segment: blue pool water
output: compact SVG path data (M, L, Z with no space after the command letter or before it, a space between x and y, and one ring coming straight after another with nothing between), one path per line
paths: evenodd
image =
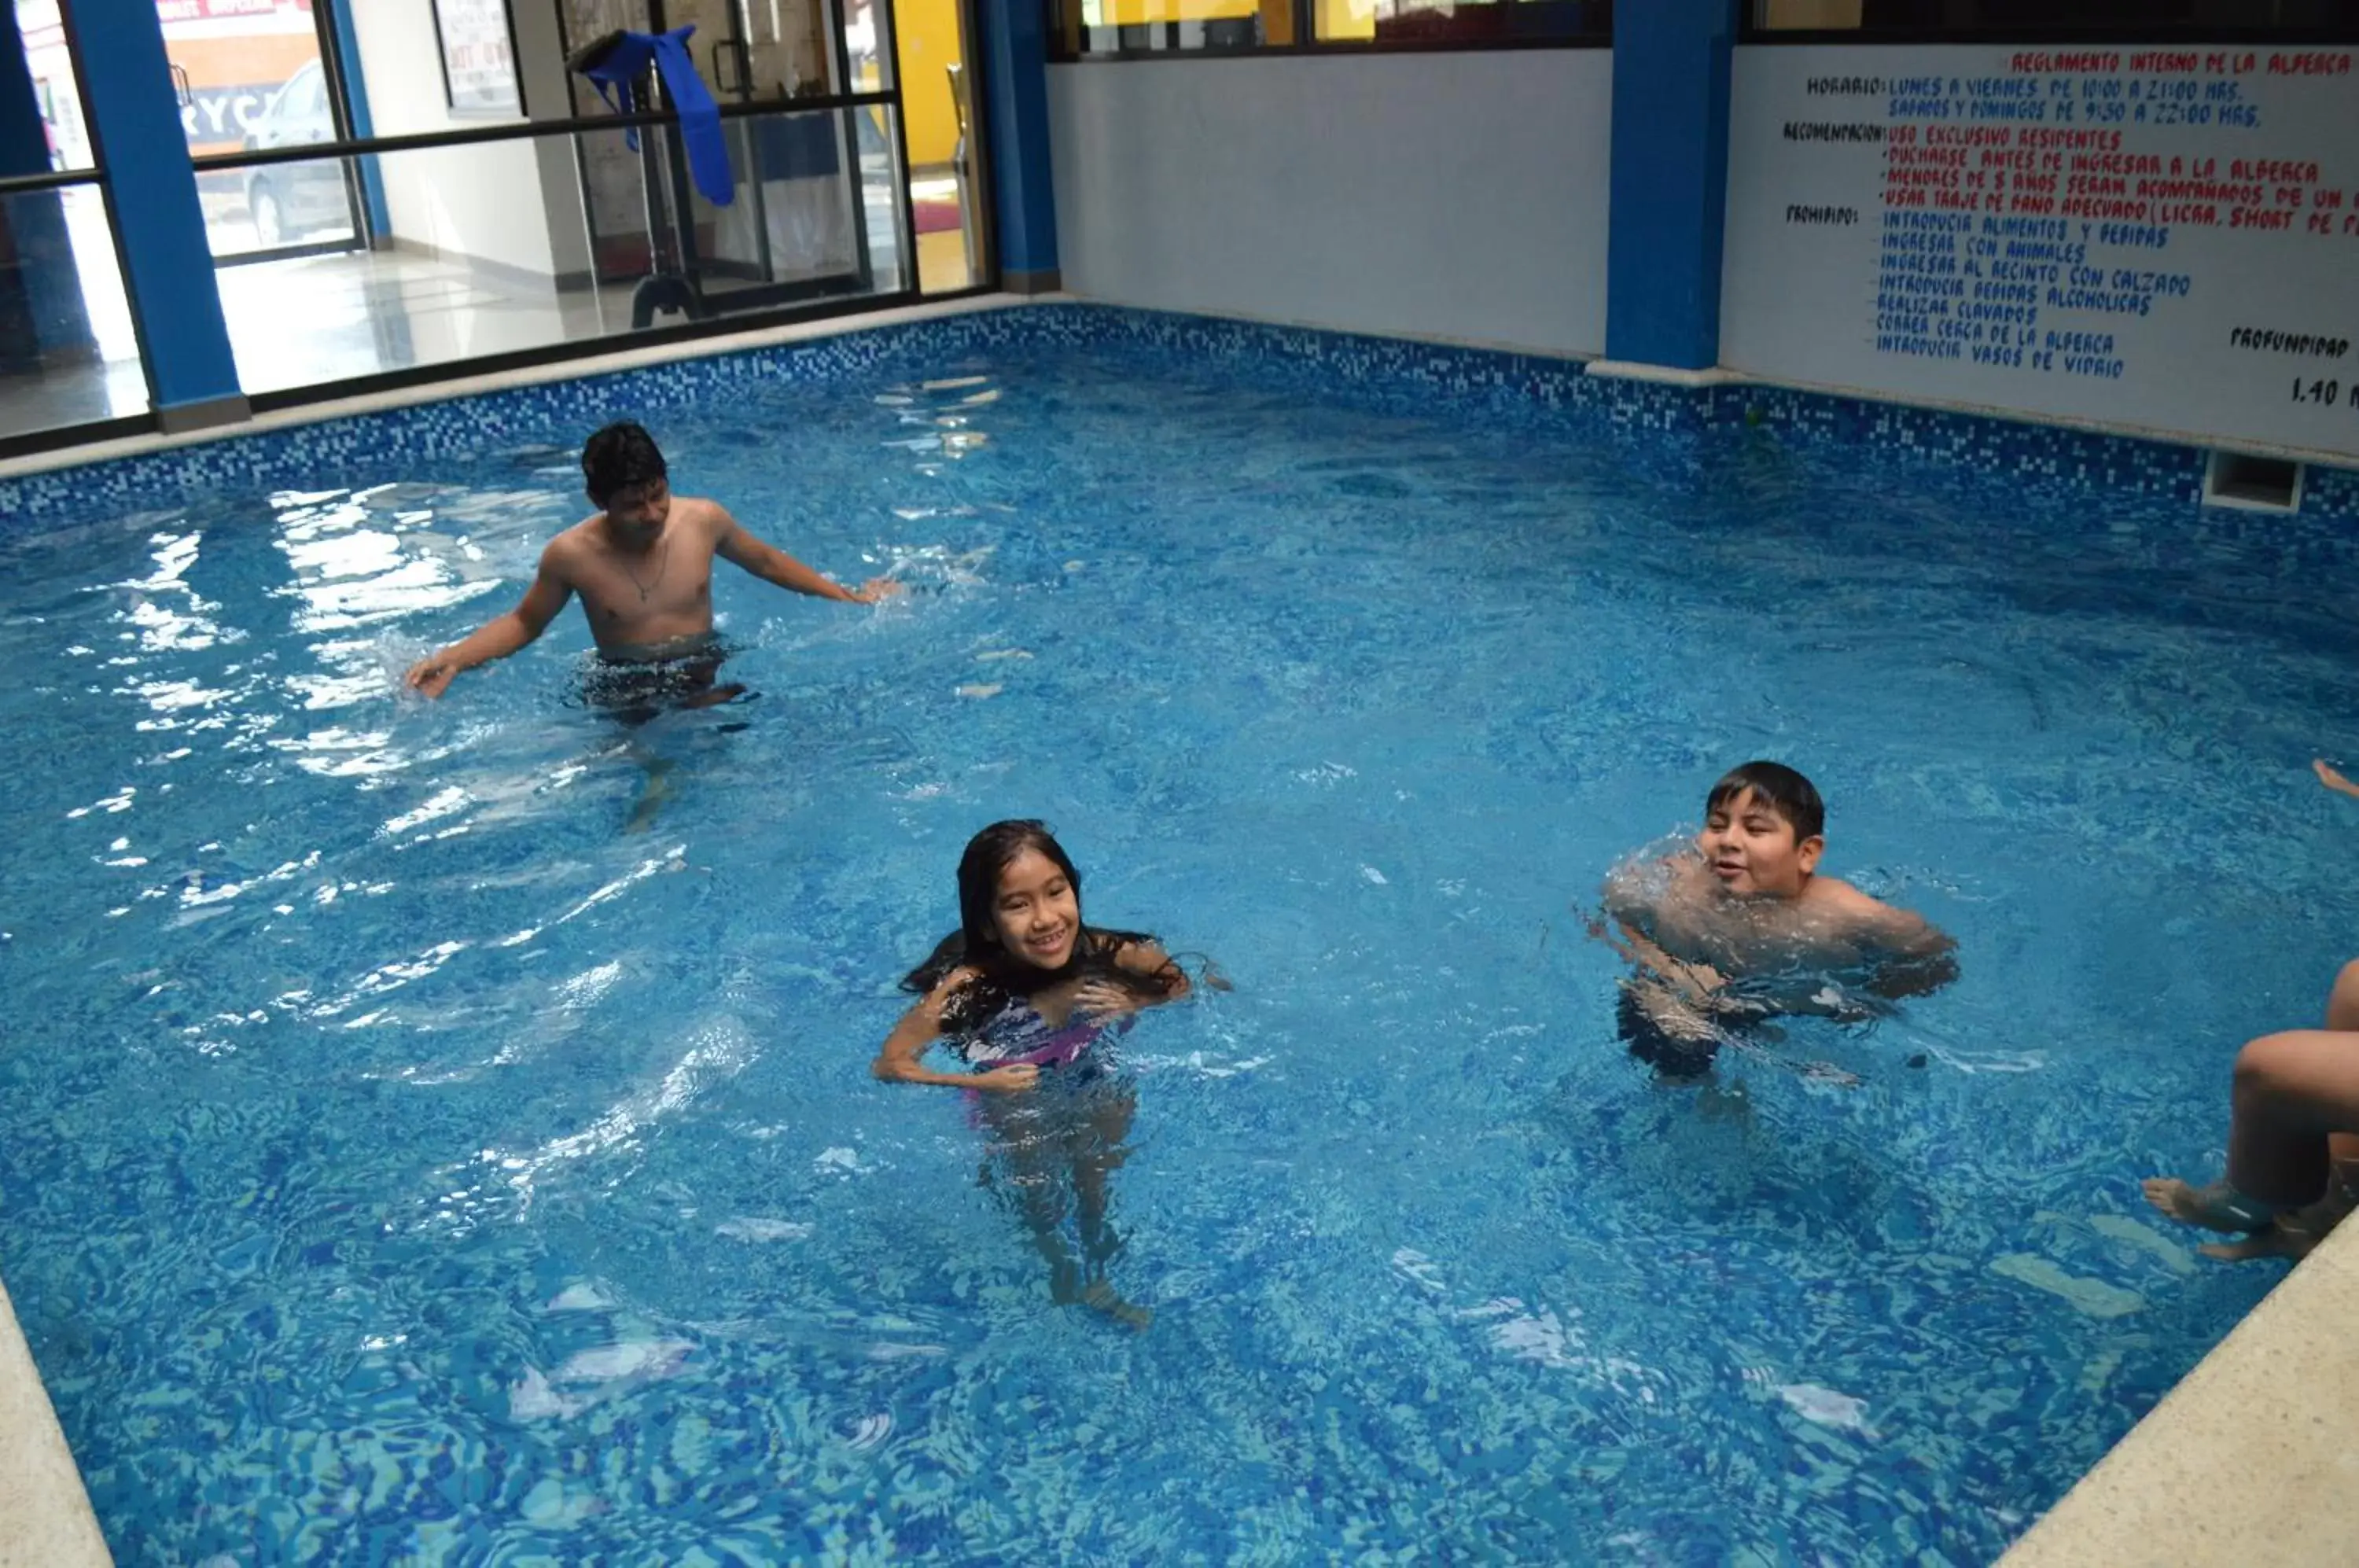
M503 452L433 472L321 472L313 493L240 496L0 543L0 702L16 758L0 849L8 1039L0 1058L0 1264L121 1562L1470 1561L1982 1563L1997 1553L2234 1323L2277 1272L2212 1265L2142 1208L2137 1177L2218 1167L2227 1060L2246 1034L2315 1016L2359 909L2346 858L2353 811L2308 779L2311 755L2356 757L2346 543L2313 523L2215 516L1787 452L1759 434L1680 452L1484 414L1371 412L1226 370L1109 351L1031 349L745 397L659 422L679 480L840 578L896 570L916 592L879 612L795 600L723 569L717 602L756 701L641 731L672 784L650 832L624 833L643 774L576 693L581 619L431 705L394 697L389 671L513 600L546 536L579 513L566 451ZM903 1003L893 983L953 922L952 866L974 827L1010 813L1049 818L1084 869L1090 914L1212 955L1236 989L1147 1017L1122 1047L1139 1107L1115 1195L1118 1285L1159 1315L1143 1336L1049 1301L1038 1256L977 1176L978 1138L956 1094L874 1083L865 1064ZM1614 958L1582 935L1581 910L1618 854L1690 823L1712 776L1754 754L1801 765L1831 800L1829 869L1925 911L1962 942L1963 979L1866 1030L1797 1024L1787 1047L1859 1074L1845 1089L1745 1060L1716 1096L1656 1087L1613 1037Z

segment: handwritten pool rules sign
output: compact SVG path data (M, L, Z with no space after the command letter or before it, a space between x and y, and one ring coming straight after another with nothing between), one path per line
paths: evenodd
M447 102L453 114L506 117L522 114L515 64L513 38L506 0L433 0L433 11L442 60Z
M1972 403L2359 457L2359 49L2251 47L1956 48L1763 46L1740 49L1734 71L1722 356L1726 365L1775 378Z

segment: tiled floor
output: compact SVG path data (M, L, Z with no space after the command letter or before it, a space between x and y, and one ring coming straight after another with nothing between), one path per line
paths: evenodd
M620 286L562 292L447 261L398 252L352 251L222 267L215 275L242 385L248 394L280 391L599 338L628 338L632 288ZM0 376L0 437L145 412L148 391L127 309L113 277L112 242L95 203L74 218L74 239L98 343L94 358L20 376ZM916 247L920 286L929 295L967 288L972 280L963 234L954 230L918 234ZM871 223L870 248L881 281L898 274L890 223ZM912 189L920 200L950 193L934 191L922 179Z
M281 390L628 332L631 309L628 286L565 291L490 277L459 263L390 252L357 251L222 267L216 275L241 383L249 394Z

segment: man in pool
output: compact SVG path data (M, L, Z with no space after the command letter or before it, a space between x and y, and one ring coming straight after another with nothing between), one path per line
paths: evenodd
M1591 930L1630 959L1638 972L1622 983L1619 1025L1632 1052L1669 1080L1703 1077L1722 1043L1742 1040L1745 1025L1780 1012L1855 1017L1868 1010L1844 985L1886 998L1929 993L1956 977L1954 942L1917 915L1891 907L1817 869L1824 847L1822 800L1806 777L1781 764L1755 760L1726 774L1707 796L1704 827L1691 848L1653 861L1627 860L1608 875L1603 913Z
M538 639L574 594L580 595L603 664L620 678L606 693L631 716L646 717L661 699L701 707L739 694L743 688L713 685L723 654L713 635L710 577L716 554L759 578L802 594L869 604L901 590L889 579L875 579L850 592L749 533L716 502L671 493L665 460L648 432L633 421L609 424L590 437L581 457L589 497L599 512L553 539L542 552L535 579L519 604L462 639L419 660L406 673L408 686L438 699L459 672L509 656Z

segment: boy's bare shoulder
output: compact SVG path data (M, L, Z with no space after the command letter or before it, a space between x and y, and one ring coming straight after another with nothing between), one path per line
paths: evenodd
M1810 878L1799 901L1806 907L1829 915L1867 920L1882 919L1900 912L1841 878L1821 874Z
M1937 934L1922 916L1878 899L1836 877L1815 876L1803 895L1802 904L1837 927L1894 942L1907 942Z

